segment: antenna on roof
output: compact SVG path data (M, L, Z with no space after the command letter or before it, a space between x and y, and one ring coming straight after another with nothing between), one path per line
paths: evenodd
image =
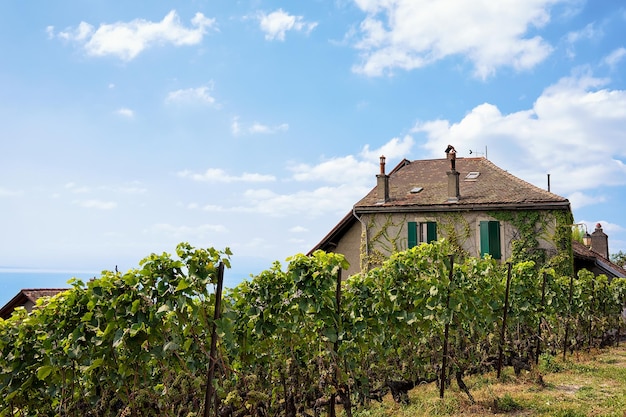
M470 148L469 153L471 156L474 153L476 153L477 156L484 156L486 160L487 158L488 160L487 153L487 146L485 146L485 151L484 153L476 151L471 150Z

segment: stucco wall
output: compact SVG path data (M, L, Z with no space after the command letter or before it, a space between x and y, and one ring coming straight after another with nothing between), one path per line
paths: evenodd
M361 259L361 246L362 226L360 222L355 222L351 228L345 233L334 250L332 252L343 254L350 265L348 270L342 272L344 279L351 275L360 272L361 268L360 263Z
M455 244L470 256L480 256L480 221L499 220L491 216L488 212L472 211L467 212L435 213L369 214L361 216L363 223L367 225L368 253L369 268L375 267L385 260L392 252L406 250L408 246L408 222L423 222L432 221L437 222L437 238L446 238ZM537 232L536 237L539 243L539 247L547 250L549 257L556 253L553 239L556 222L552 213L548 211L541 211L542 225L536 225ZM500 220L500 237L502 255L501 262L505 261L512 256L511 243L521 237L519 231L511 224Z

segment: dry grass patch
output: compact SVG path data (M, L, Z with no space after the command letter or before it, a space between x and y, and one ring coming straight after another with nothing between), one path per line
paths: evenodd
M512 369L504 369L500 380L496 379L495 372L466 378L465 381L476 401L472 403L464 393L460 391L454 382L446 391L444 400L439 399L439 391L435 384L422 385L409 392L410 405L402 406L394 403L388 395L381 404L375 403L368 409L355 413L355 417L423 417L444 416L457 417L466 416L477 417L481 416L538 417L584 417L588 416L607 417L626 417L626 345L611 349L579 353L562 362L562 357L542 357L544 363L530 371L523 372L519 378L515 376Z

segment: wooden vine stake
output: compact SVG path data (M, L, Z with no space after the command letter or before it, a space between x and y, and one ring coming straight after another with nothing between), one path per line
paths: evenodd
M541 326L543 319L543 314L545 310L545 296L546 288L547 274L545 271L543 274L542 290L541 299L540 309L541 307L541 313L539 317L539 323L538 325L537 336L536 350L535 361L537 365L539 362L539 358L541 351L540 352L541 344Z
M501 375L501 371L503 360L503 349L505 341L506 329L506 324L509 305L509 299L511 276L511 269L512 265L509 261L507 264L507 276L505 294L504 307L501 330L499 346L498 351L497 378L499 379Z
M217 359L217 321L220 317L221 313L221 306L222 292L224 273L224 265L221 261L218 266L217 286L215 292L214 319L212 328L210 352L210 359L207 377L207 383L205 393L205 404L203 417L209 417L212 404L212 400L214 396L213 380L214 376Z
M341 269L339 269L337 275L336 289L335 296L336 300L337 328L336 327L337 338L333 344L334 370L333 381L335 386L336 392L339 392L339 367L337 354L339 347L339 336L341 329ZM330 395L329 404L329 417L336 417L336 394Z
M572 310L573 287L573 283L574 277L572 274L570 277L569 298L568 303L568 315L566 323L564 340L563 345L563 360L565 361L566 357L566 353L568 345L569 333L569 328Z
M448 344L449 326L450 320L446 320L444 327L444 333L443 350L442 363L440 377L440 398L443 399L444 398L446 375L446 371L448 351ZM449 313L449 309L450 295L452 286L453 276L454 259L454 255L448 255L450 260L449 279L449 285L447 294L446 299L445 311Z
M595 281L591 279L591 296L589 302L589 319L588 340L588 344L587 351L589 352L591 348L593 339L592 335L593 327L593 316L594 310L593 310L595 295Z

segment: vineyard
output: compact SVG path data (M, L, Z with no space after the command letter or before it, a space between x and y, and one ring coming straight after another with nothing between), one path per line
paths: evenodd
M335 415L338 403L347 417L390 392L396 402L409 402L407 392L418 384L437 384L440 397L453 382L473 401L471 390L464 382L464 376L512 366L516 373L535 366L540 355L569 355L576 350L615 344L620 333L621 314L626 296L626 279L609 279L583 271L577 277L559 276L549 267L538 268L532 261L503 265L492 259L460 258L447 241L443 240L395 254L380 267L342 280L341 271L348 267L342 255L317 251L312 256L296 255L222 293L223 270L230 266L231 250L197 249L182 243L176 249L176 256L152 254L127 273L104 271L100 277L86 282L71 280L71 289L45 301L30 313L18 308L9 320L0 320L0 416L211 416L264 416Z

